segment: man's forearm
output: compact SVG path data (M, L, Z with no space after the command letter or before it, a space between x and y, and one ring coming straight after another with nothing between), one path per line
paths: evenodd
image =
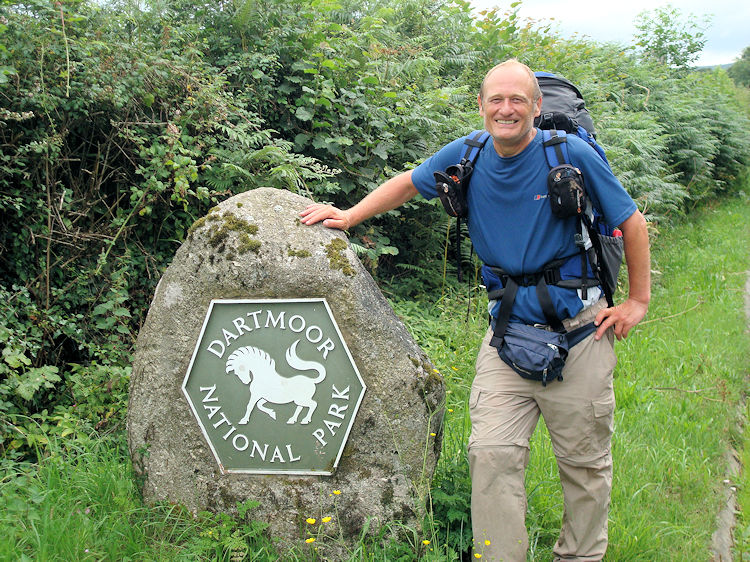
M650 300L650 254L648 233L645 220L641 212L637 211L621 225L623 232L626 264L628 272L629 288L629 298L636 300L647 305Z
M410 170L394 177L385 182L355 205L346 211L349 218L349 227L354 226L374 216L398 207L413 198L418 193L411 180L412 171Z

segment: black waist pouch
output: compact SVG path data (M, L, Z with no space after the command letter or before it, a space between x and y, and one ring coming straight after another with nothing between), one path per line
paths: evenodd
M569 332L562 333L538 328L524 324L511 322L507 327L501 345L498 349L499 357L523 378L541 382L543 386L553 380L563 380L562 372L570 349L576 344L595 331L596 327L592 322Z

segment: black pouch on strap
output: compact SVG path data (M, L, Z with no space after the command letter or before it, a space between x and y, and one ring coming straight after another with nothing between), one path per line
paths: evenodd
M450 166L444 171L437 171L433 173L436 183L435 188L447 214L454 217L464 217L468 216L468 207L466 197L466 186L473 170L471 164L459 164Z
M468 217L467 192L470 178L473 171L473 167L487 140L490 136L488 132L479 129L464 139L464 145L466 149L460 163L449 166L443 171L433 171L436 191L447 213L451 216L461 218Z
M551 169L547 178L549 201L553 215L559 218L567 218L581 215L586 203L586 196L580 171L576 168L568 164L564 164Z

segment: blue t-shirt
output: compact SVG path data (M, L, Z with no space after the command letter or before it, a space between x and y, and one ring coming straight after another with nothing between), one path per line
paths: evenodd
M499 267L513 275L539 272L550 261L580 254L575 245L576 218L560 219L552 215L547 196L547 176L550 169L544 154L541 131L537 130L537 134L523 151L512 157L499 157L490 138L485 144L475 164L467 195L469 210L467 222L470 236L477 255L485 264ZM638 209L634 202L603 160L586 142L572 135L567 135L570 163L580 169L583 175L587 193L608 224L620 225ZM427 199L437 197L433 171L443 170L461 160L466 148L463 137L450 143L413 170L412 180L419 193ZM577 291L550 285L549 292L559 318L573 317L601 294L597 289L589 292L589 299L585 304ZM511 319L528 323L547 323L536 296L536 287L519 287ZM498 305L494 305L493 316L497 313Z

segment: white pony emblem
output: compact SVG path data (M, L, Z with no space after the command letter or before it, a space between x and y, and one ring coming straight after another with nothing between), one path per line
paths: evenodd
M238 424L246 424L255 406L275 420L277 415L274 410L264 406L268 402L279 404L295 403L297 407L293 416L286 422L293 425L304 407L308 408L307 414L299 423L308 424L318 404L313 398L317 384L323 381L326 376L326 370L322 364L301 359L295 351L300 340L296 340L286 351L286 359L289 366L298 371L315 370L319 374L315 379L304 375L284 377L276 372L274 360L264 351L256 347L246 346L239 348L228 357L226 364L226 372L235 374L244 384L249 385L250 397L245 414Z

